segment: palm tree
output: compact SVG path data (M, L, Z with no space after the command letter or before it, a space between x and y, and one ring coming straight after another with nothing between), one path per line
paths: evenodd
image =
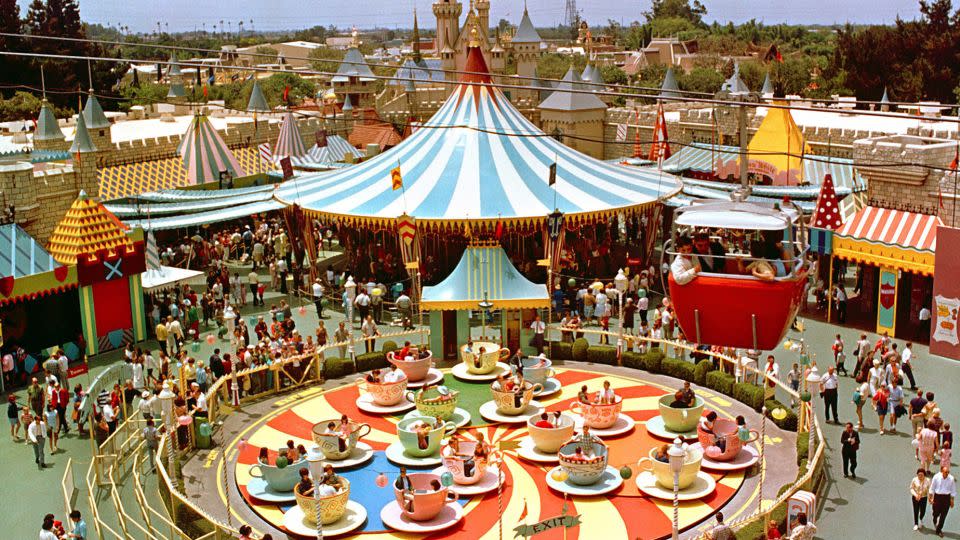
M221 20L219 21L221 37L224 33L224 22L225 21Z

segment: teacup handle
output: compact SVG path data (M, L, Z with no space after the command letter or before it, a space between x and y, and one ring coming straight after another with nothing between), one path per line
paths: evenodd
M547 378L551 378L555 377L556 373L554 369L551 367L552 368L547 368Z
M450 421L448 421L443 424L445 435L449 435L453 433L457 430L457 425Z
M255 464L250 467L249 471L249 475L252 477L257 478L263 478L263 475L262 470L260 464ZM260 474L254 474L255 469Z
M535 395L543 390L543 385L539 383L537 383L533 385L532 390Z
M570 411L575 413L576 414L580 414L580 410L581 404L579 401L575 401L570 404L569 409Z
M637 464L639 468L643 471L652 471L653 467L653 460L648 457L644 457L639 460Z
M447 490L446 498L446 502L453 502L457 501L459 497L456 493L451 490Z
M371 426L368 424L360 424L362 425L358 428L358 432L360 432L357 437L358 440L369 435L372 430ZM367 431L363 432L362 431L365 429Z
M750 443L754 442L759 439L759 433L755 430L749 430L750 436L747 441L744 442L746 443Z
M509 349L505 348L501 348L499 351L499 361L503 361L507 359L510 355L511 354Z
M412 391L407 391L405 394L406 399L411 403L416 403L416 397L414 392Z

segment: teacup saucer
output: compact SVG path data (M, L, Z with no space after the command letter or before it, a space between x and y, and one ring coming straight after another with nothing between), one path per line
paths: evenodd
M471 416L469 412L461 408L456 408L452 416L447 420L454 423L458 428L463 427L470 423L471 419ZM421 416L418 411L415 410L408 413L404 416L404 419Z
M491 422L516 424L521 423L525 423L531 416L538 415L544 410L542 405L538 401L532 400L528 403L527 407L518 415L506 415L498 412L496 403L492 400L481 405L480 410L481 416Z
M381 522L391 528L402 532L415 533L424 533L440 531L456 525L463 517L463 510L460 504L456 502L447 503L438 515L429 521L413 521L404 516L398 503L394 499L382 509L380 514Z
M703 471L699 471L697 477L691 485L682 490L678 491L678 500L682 501L699 500L713 493L716 487L716 483L711 475ZM643 471L637 476L636 481L637 486L640 491L649 496L659 499L673 500L673 490L662 487L657 483L655 475L649 471Z
M560 492L575 496L594 496L609 493L619 488L623 483L623 479L616 468L608 465L604 471L601 477L595 484L589 485L578 485L571 482L567 479L562 482L558 482L551 477L554 471L561 470L560 466L555 467L546 473L546 481L549 487Z
M367 518L367 509L359 502L351 500L347 502L344 515L336 522L323 526L324 535L335 536L349 533L363 526ZM283 520L283 527L291 533L305 537L316 537L316 525L306 519L304 512L297 504L284 513Z
M335 469L344 469L357 466L367 462L374 457L374 451L371 446L364 442L360 441L347 458L340 460L323 459L325 464L329 464Z
M370 394L363 394L357 398L356 403L357 407L362 411L373 414L382 415L387 415L405 412L415 407L415 405L403 397L396 405L386 406L376 404Z
M558 379L551 377L546 380L543 384L543 388L538 392L533 395L536 397L541 397L548 396L560 391L562 387L562 383Z
M400 441L396 441L385 449L385 454L389 461L399 465L414 467L432 467L441 464L441 457L439 449L432 456L422 457L415 457L407 454L404 447Z
M498 483L498 469L492 466L487 468L482 477L476 484L466 485L455 483L449 487L459 496L466 497L487 493L497 489ZM441 475L448 470L444 467L440 467L432 471L433 474Z
M527 460L542 463L559 463L559 457L556 452L549 454L538 450L532 438L528 436L522 439L521 440L517 449L517 454L521 457Z

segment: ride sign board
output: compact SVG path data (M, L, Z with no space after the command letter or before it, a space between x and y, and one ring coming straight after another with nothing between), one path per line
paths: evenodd
M515 535L514 538L528 538L533 536L559 527L568 528L576 527L581 524L580 515L572 515L560 514L562 515L546 519L531 525L519 525L514 528Z
M960 334L957 327L960 322L960 261L960 229L940 225L937 229L937 248L935 260L932 297L921 298L918 310L926 307L930 312L930 318L924 321L917 316L918 336L929 337L930 353L954 359L960 360Z
M885 332L891 336L895 335L898 279L897 270L889 268L880 268L879 275L878 313L877 320L877 333L882 334Z

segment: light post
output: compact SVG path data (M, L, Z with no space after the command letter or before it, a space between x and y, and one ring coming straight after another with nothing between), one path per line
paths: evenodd
M673 508L672 531L672 540L679 540L679 516L678 512L679 500L679 478L684 463L686 452L684 448L682 439L676 438L672 446L669 447L668 454L669 465L673 475Z
M483 300L478 303L478 307L480 308L482 320L482 339L485 340L486 338L486 311L493 307L493 303L488 300L488 294L485 290Z
M323 540L322 516L320 490L320 479L323 472L323 454L319 446L315 445L309 449L307 456L308 466L313 481L314 489L316 532L316 536L317 540Z
M356 284L351 276L348 276L347 280L344 286L346 299L345 314L347 321L347 326L349 333L349 340L348 353L351 359L353 359L355 354L354 344L353 321L353 317L354 301L356 297Z
M805 397L808 404L808 411L809 415L808 424L808 457L807 455L808 462L812 457L814 446L814 409L810 391L811 387L820 385L821 378L815 365L810 367L810 371L805 380L808 386L807 391L801 397L802 401Z
M618 359L621 358L624 344L624 311L623 296L627 289L628 283L628 279L621 268L614 280L615 288L618 294L619 312L618 337L617 349L618 353Z
M165 425L167 431L168 459L171 477L176 481L175 462L175 447L173 441L175 435L175 431L173 415L173 404L176 394L171 390L169 381L164 381L161 392L158 395L161 405L164 427Z

